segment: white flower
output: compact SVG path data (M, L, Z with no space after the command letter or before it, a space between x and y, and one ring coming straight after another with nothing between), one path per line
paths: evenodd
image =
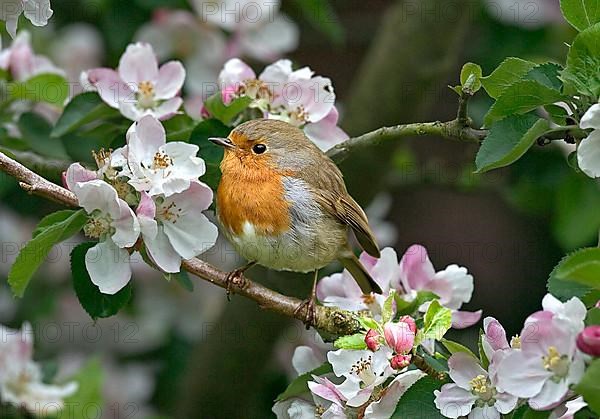
M0 325L0 401L24 408L32 414L42 414L55 413L64 407L64 398L73 395L77 390L77 383L71 382L61 386L45 384L42 381L42 372L40 366L32 360L33 350L33 332L29 324L25 324L22 330L12 330Z
M449 374L454 383L444 385L441 389L434 392L436 406L445 417L452 418L457 418L468 415L468 419L500 419L501 415L511 412L517 405L518 398L499 389L495 376L494 365L490 363L490 374L482 368L474 357L462 351L451 356L448 362L449 368Z
M372 403L366 408L364 418L367 419L387 419L391 418L396 408L401 397L413 384L426 375L422 372L418 370L411 370L398 375L384 390L383 394L380 399Z
M88 250L85 257L85 264L92 281L99 288L100 292L107 294L115 294L125 286L131 278L131 268L129 262L129 253L126 248L133 246L139 237L140 227L137 218L126 202L119 198L115 189L103 180L92 180L85 182L79 182L74 184L72 189L78 199L79 203L91 217L84 228L84 232L88 237L101 240L98 244Z
M593 104L586 112L581 119L580 126L583 129L594 129L587 137L582 140L577 149L578 165L584 173L590 177L595 178L600 177L600 104Z
M195 156L200 148L196 145L180 142L166 142L166 136L165 129L159 121L151 116L146 116L132 125L127 134L127 159L131 178L128 183L138 191L147 191L151 196L163 194L167 197L175 193L183 192L190 187L191 182L204 174L205 170L204 160Z
M366 350L347 350L341 349L334 352L329 352L327 358L333 368L334 374L339 377L344 377L345 381L337 387L339 391L347 401L347 405L353 407L358 407L365 403L371 396L375 388L385 382L395 372L390 366L391 349L383 346L380 350L373 352Z
M53 11L50 4L50 0L0 0L0 20L6 21L6 28L11 37L15 38L19 16L23 13L28 20L35 26L45 26L52 15Z
M35 54L31 45L31 35L26 31L21 31L17 37L13 41L10 47L5 49L0 52L0 68L10 72L13 79L17 81L25 81L35 76L42 74L52 74L65 75L64 71L55 66L47 57ZM0 3L1 8L3 3Z
M190 259L204 252L213 246L218 236L218 229L202 212L206 210L212 202L213 194L209 187L199 182L192 182L187 190L167 197L159 196L152 198L147 193L142 193L142 198L137 210L142 236L149 255L153 260L164 272L175 273L180 271L182 259Z
M151 45L143 43L129 44L120 60L118 70L103 68L92 69L84 73L82 84L97 90L102 99L110 106L120 110L123 116L134 121L139 120L146 115L151 115L161 120L168 119L175 115L183 102L178 95L184 83L186 74L183 65L178 61L170 61L159 68L157 60Z

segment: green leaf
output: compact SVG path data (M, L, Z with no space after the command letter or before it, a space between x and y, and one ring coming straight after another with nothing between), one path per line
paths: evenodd
M131 297L131 283L129 283L122 289L114 295L110 295L101 293L96 285L93 284L87 270L85 263L85 256L88 250L98 243L92 242L86 242L75 247L71 253L71 269L75 291L78 298L82 306L92 319L103 318L109 317L116 314L119 310L127 304Z
M565 18L573 27L579 31L583 31L596 23L600 22L600 0L560 0L560 8Z
M489 126L494 122L515 114L525 114L541 106L546 105L565 100L565 96L557 90L546 86L534 80L527 80L523 79L514 83L501 93L484 118L485 125Z
M223 103L221 93L219 92L205 100L204 106L211 116L219 120L225 125L229 125L233 119L247 108L252 101L252 99L245 96L234 99L230 104L226 105Z
M330 40L336 44L341 44L344 39L344 28L339 17L336 13L329 0L293 0L292 4L298 8L301 15L306 20L316 29L324 34Z
M334 343L334 347L338 349L362 350L367 348L365 341L365 335L360 333L352 335L339 337Z
M70 217L79 210L62 210L50 214L44 217L38 224L32 234L33 239L34 238L53 225L60 222L64 221Z
M496 99L512 84L520 80L532 69L537 65L532 62L513 57L510 57L503 61L490 75L481 78L482 85L490 97Z
M524 155L531 146L535 143L536 139L543 135L549 128L549 122L531 114L510 116L500 121L494 123L490 128L489 133L483 142L476 156L476 173L482 173L494 169L510 165Z
M572 253L563 259L555 269L552 274L559 280L571 281L596 289L600 289L600 248L585 248Z
M8 93L11 98L19 100L26 100L36 102L44 102L60 106L62 107L68 97L69 91L69 85L67 81L63 76L55 74L40 74L22 82L17 82L8 84Z
M411 301L404 300L401 294L395 292L396 308L396 312L397 316L408 315L414 314L414 313L420 306L426 302L439 298L437 295L429 291L418 291L416 298Z
M478 342L478 348L479 358L481 362L482 367L486 370L488 369L490 361L489 360L484 350L483 343L484 331L480 329L479 337Z
M189 116L184 114L180 114L173 117L168 120L163 122L163 127L164 125L166 131L167 141L181 141L185 142L189 141L190 136L194 129L197 123Z
M468 90L471 94L476 92L481 89L482 83L481 85L482 70L480 66L474 63L469 62L464 65L461 70L460 79L463 89Z
M429 306L424 318L424 327L418 331L417 338L418 344L427 339L441 340L443 337L450 328L452 323L452 317L451 310L442 306L438 300L433 300Z
M552 411L539 411L531 409L528 405L524 405L517 409L511 419L544 419L548 418Z
M214 119L208 119L199 123L193 131L188 142L200 146L199 156L203 158L206 164L206 174L200 179L207 184L215 191L219 183L221 175L219 166L222 159L224 151L222 147L216 145L207 140L211 137L226 137L230 134L231 129L218 120Z
M463 345L459 343L445 339L440 340L442 343L451 354L453 354L461 352L465 353L471 356L476 359L477 359L477 357L470 349Z
M33 151L43 156L67 160L68 156L62 143L59 139L51 138L50 134L51 130L51 126L46 119L39 115L31 112L27 112L22 114L17 123L18 127L22 134L24 140Z
M571 84L581 93L597 98L600 93L600 61L600 24L595 24L582 32L576 37L571 46L567 58L567 64L565 69L561 75L563 82Z
M542 64L537 65L525 74L523 78L525 80L533 80L549 88L559 91L562 87L563 83L560 79L560 73L563 68L559 64L547 62Z
M31 240L26 245L20 252L11 268L8 277L8 281L14 294L19 297L22 297L29 282L54 245L67 239L79 232L87 221L87 216L83 210L78 210L65 219L50 225L46 223L42 226L43 231L38 231L38 234Z
M368 317L361 317L363 316L357 318L362 327L367 331L371 329L378 330L381 328L375 319Z
M589 365L584 376L574 390L579 394L582 395L585 401L596 414L600 415L600 359L597 358Z
M318 376L332 372L332 366L328 363L324 363L324 364L311 371L306 373L299 376L290 383L284 392L279 395L276 399L276 402L281 401L304 394L310 391L309 390L307 382L312 381L312 375L316 375Z
M175 274L175 278L178 283L185 289L190 292L194 292L194 284L187 272L183 270L177 274Z
M62 114L56 123L51 133L51 137L59 137L73 132L84 125L93 122L101 121L101 120L115 117L119 115L118 110L112 108L105 103L96 92L87 92L75 96L66 106Z
M382 324L384 324L392 320L393 316L393 305L396 293L392 288L389 295L384 302L382 310Z
M566 120L568 116L567 110L562 107L557 105L552 104L544 106L544 108L549 115L550 118L555 124L565 126L567 124Z
M102 365L98 358L91 358L69 381L76 381L78 384L77 392L71 396L65 398L65 412L70 412L64 416L75 418L85 418L89 409L91 412L90 406L94 406L98 407L103 406L102 392L104 377ZM63 417L62 414L57 417Z
M402 395L394 413L391 418L392 419L422 418L433 419L444 419L444 417L436 407L434 403L435 396L433 391L439 390L444 383L429 376L425 376L419 380L414 384Z
M594 307L588 311L585 321L586 326L599 325L600 325L600 308Z

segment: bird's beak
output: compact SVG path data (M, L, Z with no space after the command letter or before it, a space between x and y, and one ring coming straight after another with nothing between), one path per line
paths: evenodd
M213 137L208 140L215 144L225 148L231 149L235 148L235 144L228 138L219 138Z

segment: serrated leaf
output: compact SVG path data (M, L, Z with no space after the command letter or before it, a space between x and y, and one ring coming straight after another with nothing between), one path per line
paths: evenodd
M193 131L197 124L192 118L187 115L183 114L179 114L167 120L162 123L166 131L167 141L179 141L188 142L191 135Z
M205 108L211 116L217 119L226 125L229 125L235 117L245 110L253 100L250 98L245 96L233 99L232 102L227 105L223 104L221 92L219 92L207 99L204 104Z
M588 248L581 249L565 257L554 270L553 274L557 279L565 281L571 281L596 289L600 289L600 248Z
M73 236L81 230L87 220L87 216L83 210L78 210L67 218L52 225L43 225L43 231L39 231L35 238L29 241L21 250L9 272L8 278L8 282L14 294L19 297L22 297L29 282L39 267L44 261L54 245L59 243Z
M568 124L566 122L568 115L567 111L563 107L553 104L544 106L544 108L548 114L550 118L555 124L564 126Z
M408 301L403 299L401 294L397 293L395 294L396 308L396 315L398 316L415 314L413 313L423 304L429 301L439 298L437 295L429 291L418 291L416 297L412 301Z
M88 410L90 406L103 406L102 392L104 377L102 365L98 358L91 358L69 381L74 381L78 383L78 389L74 395L65 398L65 411L70 413L64 416L75 418L85 418ZM63 417L61 414L59 417Z
M470 349L463 345L457 342L451 341L446 339L442 339L441 342L451 354L459 353L462 352L467 354L471 356L476 359L477 359L477 357Z
M482 70L480 66L474 63L469 62L469 63L464 64L461 70L460 79L463 89L467 89L470 93L474 93L481 89L482 83L481 85Z
M8 93L11 98L19 100L26 100L36 102L44 102L60 106L63 106L69 94L69 85L67 81L63 76L56 74L39 74L23 82L8 83Z
M510 57L503 61L490 75L481 78L482 85L490 97L497 99L503 92L505 90L514 83L522 79L530 70L536 66L535 63L514 57Z
M514 83L504 90L489 110L484 119L485 126L489 126L494 122L509 116L525 114L541 106L555 103L567 99L560 91L553 88L548 87L534 80L528 80L524 79Z
M567 58L567 64L565 69L560 76L564 82L572 84L575 89L584 94L597 98L600 93L600 61L600 24L595 24L582 32L576 37L571 46Z
M600 359L596 358L587 368L585 374L575 389L577 393L583 396L584 400L596 414L600 415Z
M524 155L531 146L535 143L536 139L543 135L550 127L548 121L531 114L510 116L493 124L490 128L489 133L483 142L476 156L476 173L482 173L494 169L510 165Z
M48 228L57 223L64 221L70 217L78 211L76 210L62 210L50 214L41 219L32 234L33 239Z
M306 373L299 376L290 383L284 392L279 395L276 399L276 402L285 400L290 398L299 396L308 392L309 392L308 384L307 383L313 379L311 375L315 375L320 376L332 372L332 366L328 363L324 363L324 364L311 371Z
M451 310L441 305L438 300L431 301L424 318L424 327L418 331L417 337L418 343L428 339L440 340L452 326L452 317Z
M368 317L362 317L362 316L357 318L362 327L367 331L371 329L377 330L380 328L378 323L377 322L377 321L372 318Z
M127 304L131 297L131 283L129 283L122 289L114 295L110 295L101 293L96 285L93 284L85 266L85 256L88 250L98 244L94 242L86 242L75 247L71 253L71 269L75 291L80 303L84 309L92 319L105 318L114 315Z
M115 117L119 115L118 110L112 108L102 101L99 95L95 92L86 92L76 96L68 103L60 117L56 123L51 133L51 137L59 137L73 132L84 125L93 122L100 121L104 119Z
M565 18L573 27L579 31L583 31L596 23L600 22L600 0L560 0L560 6L562 13Z
M213 137L226 137L230 134L231 129L218 120L214 119L208 119L201 122L196 126L191 135L189 141L190 143L198 145L200 149L198 154L206 162L206 174L200 179L215 190L219 183L221 175L220 168L220 163L223 157L224 149L216 145L209 141L208 138Z
M439 390L444 383L429 376L425 376L411 386L401 397L391 418L392 419L422 418L433 419L443 419L445 418L437 408L434 403L435 396L433 391Z
M526 73L523 78L525 80L533 80L549 88L559 91L561 90L563 84L560 78L560 72L562 71L563 67L555 63L549 62L537 65Z
M363 350L367 348L365 341L365 335L360 333L352 335L339 337L334 343L334 347L338 349L359 350Z
M22 135L24 141L30 148L30 149L43 156L67 160L68 158L65 148L60 140L50 136L51 126L45 118L33 112L26 112L21 115L17 123L17 125Z

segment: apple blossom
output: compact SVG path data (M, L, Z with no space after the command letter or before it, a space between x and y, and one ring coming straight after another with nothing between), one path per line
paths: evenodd
M578 166L588 177L596 178L600 177L600 104L596 103L589 108L581 118L580 125L581 129L592 129L588 136L581 141L577 149Z
M0 20L5 21L6 23L6 28L10 36L14 38L16 35L18 20L22 13L34 26L46 26L54 11L51 9L50 0L0 0Z
M31 37L28 31L21 31L17 37L13 41L10 47L5 49L0 52L0 68L4 70L9 71L13 79L17 81L25 81L35 76L42 74L52 74L65 75L64 71L55 66L47 57L35 54L31 45Z
M407 355L397 354L399 355L394 355L390 361L390 366L395 370L401 370L409 366L411 361L412 357L411 355Z
M127 182L138 191L145 191L152 196L162 194L166 197L185 191L190 187L191 182L203 175L205 171L204 161L196 155L199 149L197 145L181 142L166 142L166 135L165 130L161 123L153 117L148 115L143 117L136 123L132 125L127 134L127 163L131 179Z
M517 406L518 398L500 389L493 370L496 365L490 364L490 373L480 366L476 358L463 352L457 352L448 359L449 375L453 383L443 385L441 390L435 390L435 404L443 416L450 418L457 418L466 416L470 419L500 419L501 415L511 412Z
M88 250L85 257L85 265L92 281L99 288L100 292L107 294L114 294L127 285L131 278L131 269L129 261L129 252L125 249L133 246L136 242L140 233L140 225L135 215L126 202L119 198L116 190L109 184L102 180L97 179L84 182L77 182L73 185L72 189L80 204L90 216L89 220L84 227L84 232L88 237L101 240L98 244Z
M406 354L412 350L415 338L415 332L411 330L411 326L407 323L401 321L396 323L389 322L384 325L384 334L387 345L394 350L395 354Z
M412 245L405 253L400 262L400 281L405 292L404 297L415 298L418 291L424 290L433 292L440 297L440 304L452 310L453 328L466 328L478 322L481 316L481 310L474 312L459 311L462 304L470 301L474 287L472 275L468 274L467 269L454 264L450 265L442 271L436 272L424 247L419 245Z
M56 413L64 407L64 398L71 396L77 391L78 386L76 382L70 382L60 386L47 384L42 381L42 370L39 364L35 363L32 358L33 354L33 332L30 325L26 323L21 330L12 330L0 325L0 401L21 407L33 414L43 414Z
M192 258L204 252L215 244L218 233L217 227L201 212L206 210L212 202L213 193L209 187L199 182L192 182L185 191L166 196L157 196L153 198L144 192L137 210L143 240L149 255L163 272L174 273L179 272L182 260Z
M374 352L375 352L379 349L381 336L377 330L371 329L366 333L365 338L366 339L364 339L368 349Z
M521 349L510 350L500 361L497 370L499 387L521 398L527 398L530 405L536 409L548 409L554 407L563 401L569 390L570 385L577 383L584 373L584 363L582 354L578 351L575 341L578 332L572 328L572 324L553 312L545 310L532 314L526 321L521 336Z
M88 89L96 90L104 101L110 106L119 110L126 118L136 121L147 115L151 115L161 120L168 119L175 115L181 106L183 101L178 95L184 83L186 73L182 64L178 61L170 61L159 68L157 60L151 45L143 43L129 44L120 60L118 69L97 68L89 70L82 75L83 83L89 85Z
M369 404L365 410L364 417L366 419L387 419L391 418L395 410L400 399L411 386L425 375L424 373L418 370L412 370L400 374L384 389L380 399Z
M600 357L600 325L593 325L585 328L577 337L577 346L579 350L589 355L596 357Z
M329 363L333 366L333 371L336 376L345 378L344 382L336 387L347 401L347 405L353 407L358 407L365 403L371 396L376 386L383 384L394 372L390 365L388 357L392 354L386 347L383 347L375 353L368 350L349 350L341 349L334 352L329 352L327 356Z

